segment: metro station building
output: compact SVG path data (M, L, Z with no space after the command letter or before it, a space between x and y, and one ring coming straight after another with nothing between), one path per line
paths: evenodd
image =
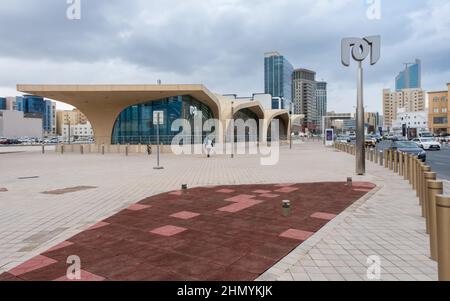
M230 125L229 120L236 119L255 119L258 129L258 141L267 141L270 136L270 130L271 120L279 119L279 136L281 141L289 138L292 121L303 117L299 115L289 115L288 110L278 110L265 109L259 101L251 99L240 99L235 96L215 94L211 92L203 85L23 85L19 84L16 89L21 92L56 100L74 106L86 115L93 128L96 145L121 145L128 144L133 145L142 144L151 145L156 144L156 133L157 127L153 124L154 116L153 112L162 112L164 122L159 126L160 140L162 144L170 144L172 140L181 130L172 131L172 122L178 119L185 119L192 122L196 113L202 112L203 122L209 119L217 119L221 123L220 132L216 131L218 142L225 143L227 138L226 134ZM263 120L261 129L259 120ZM208 133L202 133L203 137Z

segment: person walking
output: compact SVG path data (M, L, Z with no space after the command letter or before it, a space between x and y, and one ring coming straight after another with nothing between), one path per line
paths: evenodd
M207 153L207 158L210 158L212 149L213 149L213 142L209 137L205 137L204 142L205 143L203 143Z

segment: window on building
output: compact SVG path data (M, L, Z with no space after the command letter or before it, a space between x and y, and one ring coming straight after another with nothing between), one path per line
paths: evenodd
M447 108L442 108L442 113L447 113Z
M439 113L439 109L438 108L434 108L434 113Z
M439 97L434 97L433 100L434 102L438 102L439 101Z
M435 117L434 119L433 117L433 122L436 124L447 124L448 122L448 118L446 117Z

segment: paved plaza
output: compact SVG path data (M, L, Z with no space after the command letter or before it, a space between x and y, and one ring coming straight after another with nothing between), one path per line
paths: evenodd
M378 256L381 264L381 280L437 280L437 264L429 259L428 237L425 233L425 222L421 216L418 200L406 181L397 175L372 163L368 163L368 174L363 177L354 176L354 157L323 146L318 143L295 144L292 150L285 146L281 148L280 161L276 166L261 166L258 156L238 156L234 159L224 156L208 158L201 156L178 156L163 154L161 158L165 170L154 170L156 157L141 155L88 155L29 152L1 154L0 195L0 273L8 271L104 220L142 200L163 193L179 190L182 184L192 187L226 185L293 183L344 182L348 176L353 176L354 181L374 183L377 187L339 214L291 252L260 276L258 280L367 280L367 270L370 265L369 256ZM341 196L329 194L329 203L333 204ZM274 191L263 186L257 189ZM277 201L281 208L281 196Z

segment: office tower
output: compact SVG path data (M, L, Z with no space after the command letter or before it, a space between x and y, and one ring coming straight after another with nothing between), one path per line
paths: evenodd
M399 74L396 78L396 91L400 91L404 89L421 89L421 61L418 59L416 59L415 63L405 63L405 69L399 73Z
M294 114L304 114L305 117L303 123L303 130L307 129L312 132L315 132L317 130L318 122L317 92L317 85L315 78L316 73L313 71L305 69L295 69L293 73L293 100Z
M18 97L16 100L16 107L18 111L24 112L25 118L42 118L42 125L43 133L47 135L52 135L56 133L56 103L50 100L46 100L41 97L30 95L25 95L22 97Z
M276 52L269 52L265 54L264 64L265 72L265 94L271 94L275 98L277 97L282 99L282 103L284 104L284 108L290 111L292 110L292 77L293 67L291 63L283 56Z
M324 115L325 117L327 113L327 83L322 81L323 82L317 82L316 85L316 91L317 111L317 124L319 125L319 129L323 131L323 126L322 124Z

